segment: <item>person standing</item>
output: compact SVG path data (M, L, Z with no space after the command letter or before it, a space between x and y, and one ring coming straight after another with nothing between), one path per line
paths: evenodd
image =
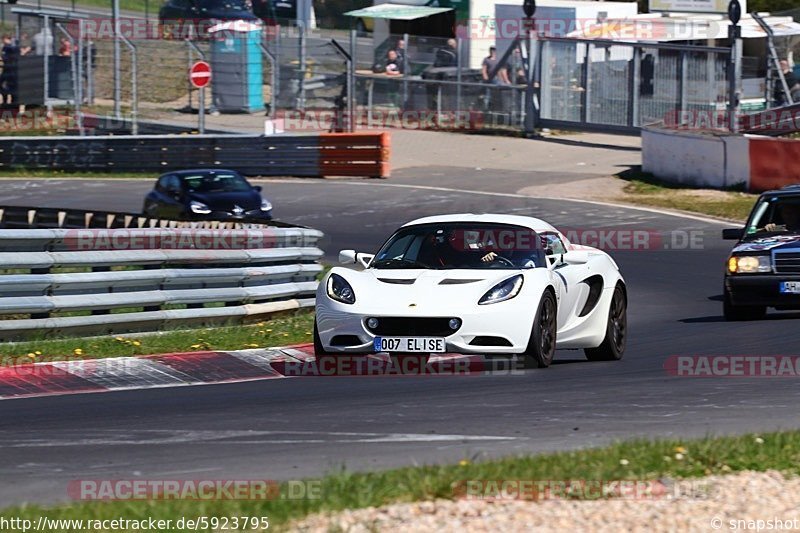
M786 82L786 86L792 96L792 100L799 90L798 82L789 64L788 60L782 59L779 63L780 68ZM784 91L784 87L778 78L775 82L773 95L775 106L782 106L788 104L789 101Z
M482 77L485 82L497 85L509 85L510 83L507 72L506 67L496 69L499 63L495 46L491 46L489 49L489 55L483 60L482 67ZM497 69L493 76L492 73Z
M0 74L0 94L2 97L2 105L10 105L12 102L17 104L17 74L19 54L19 48L10 35L7 34L2 37L3 45L0 54L3 64L2 74Z

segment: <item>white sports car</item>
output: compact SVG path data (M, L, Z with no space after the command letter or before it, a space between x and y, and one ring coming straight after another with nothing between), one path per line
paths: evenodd
M524 354L531 366L545 367L551 364L555 349L584 349L588 360L619 360L625 350L627 296L625 283L613 258L599 249L573 245L550 224L532 217L489 214L463 214L428 217L409 222L396 231L374 256L345 249L340 254L340 263L361 264L362 270L335 266L318 285L313 343L318 356L383 352L404 353Z

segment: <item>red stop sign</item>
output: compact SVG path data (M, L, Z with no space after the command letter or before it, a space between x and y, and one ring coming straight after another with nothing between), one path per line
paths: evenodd
M189 77L193 86L197 88L202 88L208 85L211 79L211 69L209 63L205 61L196 61L191 67Z

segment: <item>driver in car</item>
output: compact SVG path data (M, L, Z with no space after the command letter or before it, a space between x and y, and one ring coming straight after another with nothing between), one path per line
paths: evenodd
M770 232L776 232L785 231L796 232L800 231L800 204L790 203L782 203L777 205L777 209L784 224L769 223L764 226L763 231Z

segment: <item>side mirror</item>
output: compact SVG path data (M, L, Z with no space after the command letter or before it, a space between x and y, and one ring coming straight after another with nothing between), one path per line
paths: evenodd
M568 264L576 265L588 263L589 259L589 253L584 250L572 250L566 252L562 255L563 261Z
M263 188L262 186L258 185L254 186L253 185L253 190L255 190L257 192L262 192Z
M339 253L339 262L342 264L353 264L356 262L356 258L357 252L354 250L341 250Z
M722 230L722 238L726 240L740 240L744 235L744 228L727 228Z

